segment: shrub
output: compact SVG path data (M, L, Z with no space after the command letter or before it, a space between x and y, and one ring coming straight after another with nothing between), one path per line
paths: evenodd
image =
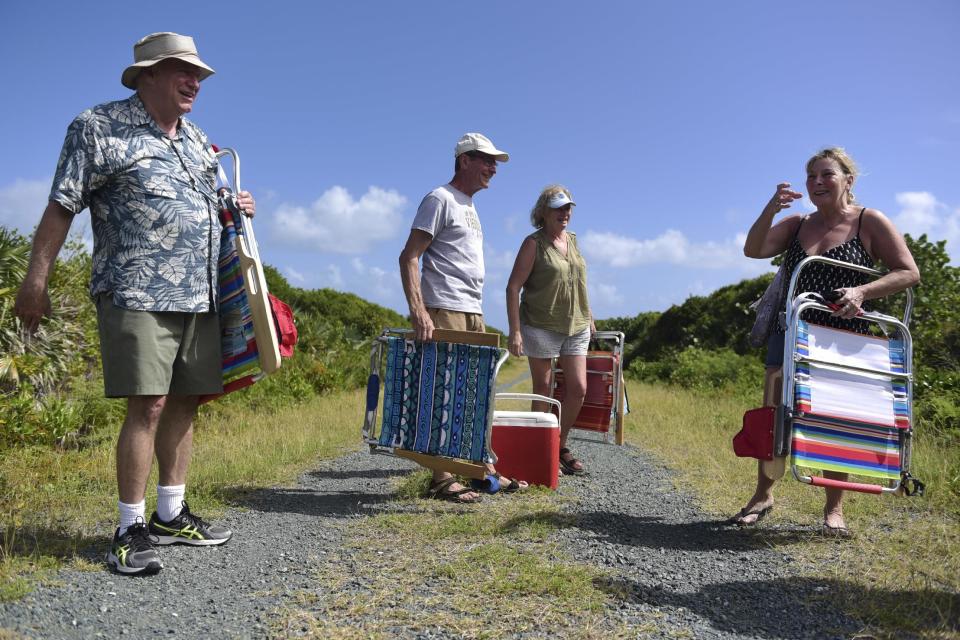
M688 388L709 389L725 389L754 394L762 383L764 368L761 362L754 356L740 355L730 349L707 350L696 347L689 347L676 354L656 361L643 361L635 360L627 370L630 375L641 380L664 382Z

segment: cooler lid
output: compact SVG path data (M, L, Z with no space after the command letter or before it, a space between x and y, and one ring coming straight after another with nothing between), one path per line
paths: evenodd
M504 411L494 410L493 425L497 426L536 427L545 428L558 428L558 422L555 414L542 412L518 411Z

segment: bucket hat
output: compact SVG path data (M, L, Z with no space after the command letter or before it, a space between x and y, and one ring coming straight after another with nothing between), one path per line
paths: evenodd
M143 69L150 67L166 59L173 58L185 61L201 70L200 81L215 73L212 68L200 60L193 38L170 32L159 32L145 36L134 45L134 63L124 70L121 77L121 84L130 89L136 89L136 78Z

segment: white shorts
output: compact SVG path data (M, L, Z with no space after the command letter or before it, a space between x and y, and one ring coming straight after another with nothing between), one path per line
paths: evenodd
M523 355L536 358L553 358L562 355L586 355L591 334L589 327L571 336L549 330L537 328L521 323L520 330L523 342Z

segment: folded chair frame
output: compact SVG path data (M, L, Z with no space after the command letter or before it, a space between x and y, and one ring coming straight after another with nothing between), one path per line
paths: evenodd
M806 324L802 319L804 311L817 310L829 312L833 310L817 291L796 294L797 280L802 269L814 262L860 271L876 278L884 274L874 269L818 256L812 256L802 260L790 279L784 323L785 329L782 399L774 420L774 467L781 469L786 457L791 457L791 471L797 480L811 485L878 494L912 491L905 481L915 482L922 491L922 484L912 479L909 473L912 439L912 400L913 394L912 339L907 326L913 303L912 291L908 290L902 319L877 312L863 312L858 318L879 327L894 347L897 365L887 368L818 357L812 349L798 349L798 336L805 337L812 326L822 334L839 331ZM873 446L872 442L887 440L888 451L897 451L899 473L894 477L886 477L887 485L864 482L843 481L804 473L793 450L795 438L803 436L805 430L813 432L821 431L840 442L853 443L850 447ZM824 377L839 376L855 387L861 380L866 385L889 385L895 390L893 402L896 414L895 425L878 428L868 419L854 419L817 413L811 403L799 400L805 384L812 384L810 373L815 369ZM875 452L864 457L878 460L895 455Z
M373 342L370 354L370 374L367 387L365 415L361 435L372 453L390 455L406 458L435 471L443 471L483 481L486 475L485 463L496 463L496 458L491 442L495 381L500 368L509 355L505 349L501 349L492 367L492 376L487 392L486 415L476 417L475 422L483 421L485 432L483 437L485 454L480 460L421 452L382 442L382 425L377 426L378 409L381 393L381 373L385 365L385 356L392 341L399 339L412 344L414 333L410 329L387 328ZM432 342L450 345L469 345L499 348L499 337L495 334L435 329ZM425 422L434 427L438 420L437 415L423 416ZM390 385L392 381L385 381L385 385Z
M587 353L587 393L582 407L573 426L575 428L603 433L605 440L609 441L610 425L614 425L616 445L624 444L623 420L625 412L626 402L623 378L623 353L625 338L624 333L616 331L597 331L591 336L591 340L608 343L611 347L609 351L594 350ZM558 358L554 358L551 370L551 394L558 400L562 400L563 372Z

